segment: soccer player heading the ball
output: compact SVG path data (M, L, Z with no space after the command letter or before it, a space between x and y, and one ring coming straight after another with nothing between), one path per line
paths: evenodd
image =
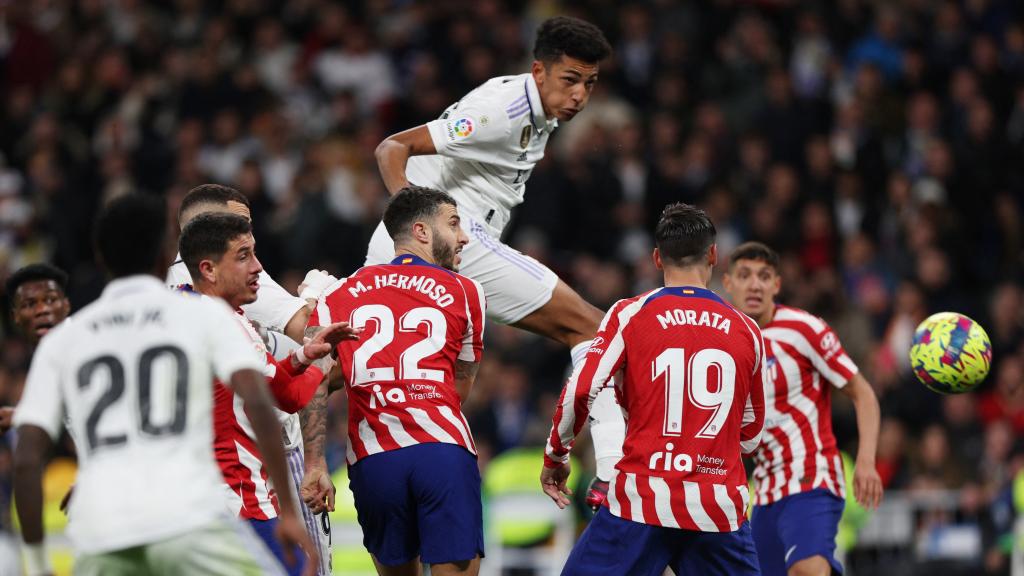
M601 30L589 23L570 17L555 17L543 22L537 33L530 73L492 78L447 108L438 119L391 136L378 145L376 155L384 183L391 195L410 184L446 190L458 203L463 227L470 240L463 253L462 273L480 283L486 293L489 318L554 339L570 347L573 365L578 368L603 316L543 264L505 245L500 238L514 207L523 202L527 179L544 154L546 143L559 122L568 122L585 108L598 77L600 64L612 51ZM600 395L594 407L592 427L600 480L608 481L620 454L625 425L611 389ZM383 225L378 227L369 245L367 264L383 264L394 258L394 245Z
M756 492L751 524L763 575L815 576L843 572L834 555L835 539L846 493L842 462L831 427L830 383L853 401L860 436L854 476L854 497L865 507L876 508L882 497L882 483L874 465L879 431L879 405L873 390L846 353L835 333L823 320L805 311L775 304L774 299L781 289L778 254L762 243L749 242L736 247L723 282L735 306L757 321L762 330L766 347L766 430L763 443L754 456Z
M758 575L757 558L745 514L749 500L746 475L740 454L750 454L760 443L765 422L762 336L754 322L706 288L717 259L714 225L703 211L687 204L672 204L663 211L655 233L654 263L664 274L665 287L616 303L605 317L582 366L568 380L555 413L541 477L542 489L561 507L568 506L569 451L598 392L620 368L625 378L616 388L630 423L622 457L612 478L607 499L573 549L562 576L660 576L670 566L676 574Z

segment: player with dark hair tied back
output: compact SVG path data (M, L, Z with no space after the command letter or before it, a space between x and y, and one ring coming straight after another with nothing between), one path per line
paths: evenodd
M757 558L746 513L749 496L741 454L751 454L760 443L765 423L762 338L756 323L706 288L718 257L714 226L703 210L681 203L666 206L656 227L653 261L663 271L665 287L617 302L607 314L582 366L573 372L557 405L540 480L543 490L562 508L568 506L569 451L598 393L615 373L623 369L624 379L616 387L629 421L622 457L611 480L606 501L574 547L562 576L661 576L669 566L675 574L729 576L758 574Z
M184 227L179 243L180 253L194 280L194 291L207 297L223 299L235 312L235 318L242 332L248 335L252 347L266 364L267 379L278 408L276 412L282 425L287 452L288 467L296 486L301 486L303 465L300 449L301 434L298 420L291 416L309 403L333 363L327 355L342 336L340 323L328 326L280 361L276 360L241 307L256 300L262 267L256 255L251 223L244 217L230 213L218 212L198 215ZM286 564L287 553L273 537L279 519L275 495L290 488L287 484L269 485L263 458L258 449L246 414L237 410L235 394L219 380L214 386L214 440L215 454L228 490L225 491L228 509L251 524L277 558ZM289 567L289 574L298 575L302 570L301 552L296 550L299 561ZM317 521L313 515L304 518L306 525ZM311 530L310 537L316 542L320 532Z
M600 28L576 18L561 16L543 21L537 32L531 69L528 73L490 79L450 106L438 119L390 136L377 147L376 156L383 181L392 195L411 184L443 189L457 201L464 228L471 241L465 249L465 275L481 283L488 298L488 318L551 338L569 348L572 364L577 368L596 333L602 314L544 264L502 243L501 235L510 220L512 209L523 202L529 176L544 154L547 141L560 122L569 122L585 108L598 78L601 61L611 55L611 47ZM587 500L591 506L599 505L615 462L620 457L625 426L613 393L609 390L598 399L591 422L598 476ZM396 249L384 225L378 227L370 242L366 264L381 264L392 260Z
M421 573L421 562L429 564L433 576L476 576L484 552L480 478L475 445L461 406L470 393L482 354L485 309L483 291L478 283L457 273L466 238L454 200L446 193L423 187L405 187L393 196L382 217L398 254L389 264L366 266L329 288L310 317L311 332L337 318L352 318L353 326L367 328L359 342L342 342L338 347L338 362L349 404L347 461L351 488L366 548L372 555L379 575L404 576Z
M223 303L209 299L188 298L168 290L159 279L166 268L166 211L163 199L130 194L115 200L102 211L96 223L97 256L113 278L98 300L82 309L73 321L57 325L37 348L15 416L19 437L15 458L16 505L26 547L27 573L31 576L52 573L43 541L42 476L46 456L67 421L76 439L79 466L67 533L76 551L76 574L232 575L240 573L281 573L281 568L266 550L249 546L256 536L228 514L223 502L222 479L214 458L212 438L213 378L229 383L243 402L271 477L279 485L288 485L281 435L263 374L264 364L245 337L232 324L231 312ZM295 499L288 490L278 494L283 513L277 536L288 549L297 544L311 552L309 540L294 511Z

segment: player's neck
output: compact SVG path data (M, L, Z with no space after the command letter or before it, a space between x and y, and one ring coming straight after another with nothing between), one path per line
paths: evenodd
M763 328L773 320L776 309L776 305L772 302L767 309L760 315L755 319L759 327L759 328Z
M664 270L664 286L671 287L689 286L693 287L706 288L710 279L710 269L693 267L679 268L666 267Z
M417 244L402 243L395 246L395 255L407 254L418 257L430 264L435 264L432 252L428 247Z
M237 303L230 298L220 293L215 286L203 281L198 281L193 284L193 288L195 292L201 294L214 298L220 299L227 303L232 309L237 309L241 307L241 303Z

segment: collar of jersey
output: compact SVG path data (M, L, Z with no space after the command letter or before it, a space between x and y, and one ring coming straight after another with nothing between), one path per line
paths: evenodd
M675 286L671 287L663 287L654 295L645 302L645 305L658 298L665 296L675 296L687 298L703 298L712 300L717 302L724 303L720 296L708 289L692 286Z
M557 127L558 123L557 118L549 120L545 116L541 99L533 75L528 73L525 79L525 89L528 103L531 113L531 123L537 132L551 132Z
M102 293L103 298L119 297L128 293L147 290L161 290L166 291L167 287L161 280L154 276L145 274L139 274L111 280L104 289Z
M431 267L443 271L452 275L452 271L445 268L429 262L415 255L409 254L399 254L389 263L392 265L418 265Z

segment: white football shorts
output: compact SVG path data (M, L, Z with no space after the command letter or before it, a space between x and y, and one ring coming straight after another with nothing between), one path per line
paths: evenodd
M539 261L508 246L495 237L487 226L467 214L461 214L462 225L469 238L469 243L463 248L459 273L479 282L484 289L488 317L503 324L513 324L540 308L548 302L558 281L557 275ZM387 264L394 258L394 243L381 222L371 238L365 265Z

